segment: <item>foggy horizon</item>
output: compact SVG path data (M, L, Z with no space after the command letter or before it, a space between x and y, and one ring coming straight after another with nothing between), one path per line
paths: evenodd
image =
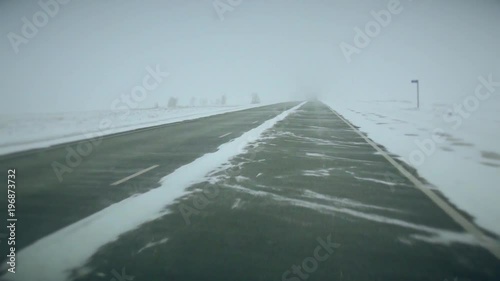
M36 12L42 10L37 1L4 1L0 3L0 29L5 38L1 41L3 100L0 109L3 113L12 113L108 110L113 100L140 84L148 66L160 65L160 69L171 74L138 106L145 109L158 103L164 107L170 97L178 97L180 105L188 105L191 98L214 100L225 93L229 104L249 104L251 93L257 92L264 103L304 99L311 94L330 99L382 100L393 99L413 101L415 89L409 80L420 79L423 105L439 102L458 103L461 97L473 93L478 77L500 72L500 57L495 53L500 47L500 41L493 26L500 26L500 1L400 1L401 13L393 14L390 24L382 28L366 47L351 56L349 64L340 47L342 42L354 45L355 27L365 30L366 23L374 20L371 11L387 10L388 1L285 1L244 1L219 15L213 0L201 1L150 1L146 2L106 1L67 1L27 43L19 43L17 55L8 34L22 35L23 17L31 21Z

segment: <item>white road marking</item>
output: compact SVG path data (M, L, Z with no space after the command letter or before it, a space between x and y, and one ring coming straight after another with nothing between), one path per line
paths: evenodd
M164 243L168 241L169 239L167 238L165 238L157 242L150 242L145 245L147 246L145 246L138 251L137 254L141 253L142 251L147 249Z
M218 138L222 138L231 134L232 132L225 134L218 137Z
M482 246L488 250L498 259L500 259L500 246L497 241L489 237L480 229L475 225L469 221L461 214L435 193L430 189L426 187L423 183L409 172L402 166L385 152L381 148L362 133L343 117L330 107L329 107L333 113L337 116L356 132L368 143L378 151L384 158L400 171L400 173L410 180L414 184L416 188L423 192L429 198L458 224L478 239Z
M149 171L158 167L160 166L158 165L154 165L150 167L140 171L122 179L111 184L111 186L115 186L133 178Z

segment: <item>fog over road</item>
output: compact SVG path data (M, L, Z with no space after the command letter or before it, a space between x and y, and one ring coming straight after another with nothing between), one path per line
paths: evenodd
M53 162L67 163L68 146L78 150L78 143L0 157L0 168L14 167L18 170L17 216L19 220L17 243L19 266L16 273L2 276L19 280L24 277L33 280L56 280L67 265L59 263L57 258L48 256L43 260L36 260L39 256L22 253L45 253L43 245L54 244L63 256L78 256L83 247L92 251L91 257L64 274L72 280L378 280L500 280L500 263L488 247L481 245L473 234L465 230L420 190L378 151L332 110L321 102L309 101L301 106L297 103L284 103L105 137L95 150L59 179L53 169ZM101 237L127 224L127 214L145 211L126 207L142 200L167 181L172 192L181 187L167 177L181 171L193 172L183 175L196 181L159 215L99 246ZM249 144L228 162L217 166L201 180L195 180L198 160L210 152L215 163L224 150L221 145L235 143L253 129L261 128L279 116L283 117L258 137L248 139ZM110 216L110 209L123 211L123 218L110 223L108 229L90 232L93 222ZM421 182L426 183L411 168L399 163ZM73 241L70 248L64 241ZM7 245L2 243L2 253Z

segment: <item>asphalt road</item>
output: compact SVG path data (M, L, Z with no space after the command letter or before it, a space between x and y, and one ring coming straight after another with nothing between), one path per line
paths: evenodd
M98 211L114 203L136 194L145 192L156 187L159 179L179 167L190 162L206 153L215 151L218 146L273 117L298 103L284 103L274 105L161 126L101 137L97 134L91 139L57 146L46 149L40 149L10 155L0 156L0 170L7 176L7 169L16 169L16 214L19 221L17 225L16 244L18 251L42 237ZM141 170L155 166L159 166L135 178L115 186L110 185ZM0 206L7 206L7 193L1 195ZM7 207L2 207L0 213L2 219L7 217ZM7 245L1 242L1 252L5 254Z
M347 124L322 103L310 102L266 132L259 143L231 160L231 165L215 172L206 181L189 187L190 193L171 205L168 213L120 236L117 240L100 248L86 264L72 272L73 280L295 280L458 280L500 280L500 262L496 257L475 242L471 235L458 225ZM64 161L67 154L66 146L0 159L0 168L15 167L18 171L18 213L19 221L18 238L21 247L123 199L156 187L160 178L247 131L295 104L281 104L135 132L107 138L88 156L59 182L51 166L54 161ZM145 172L123 183L119 181L140 171ZM38 270L32 267L17 270Z

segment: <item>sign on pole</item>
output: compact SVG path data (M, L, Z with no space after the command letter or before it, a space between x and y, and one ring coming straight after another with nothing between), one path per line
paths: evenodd
M416 83L417 87L417 108L419 108L419 80L412 80L411 83Z

